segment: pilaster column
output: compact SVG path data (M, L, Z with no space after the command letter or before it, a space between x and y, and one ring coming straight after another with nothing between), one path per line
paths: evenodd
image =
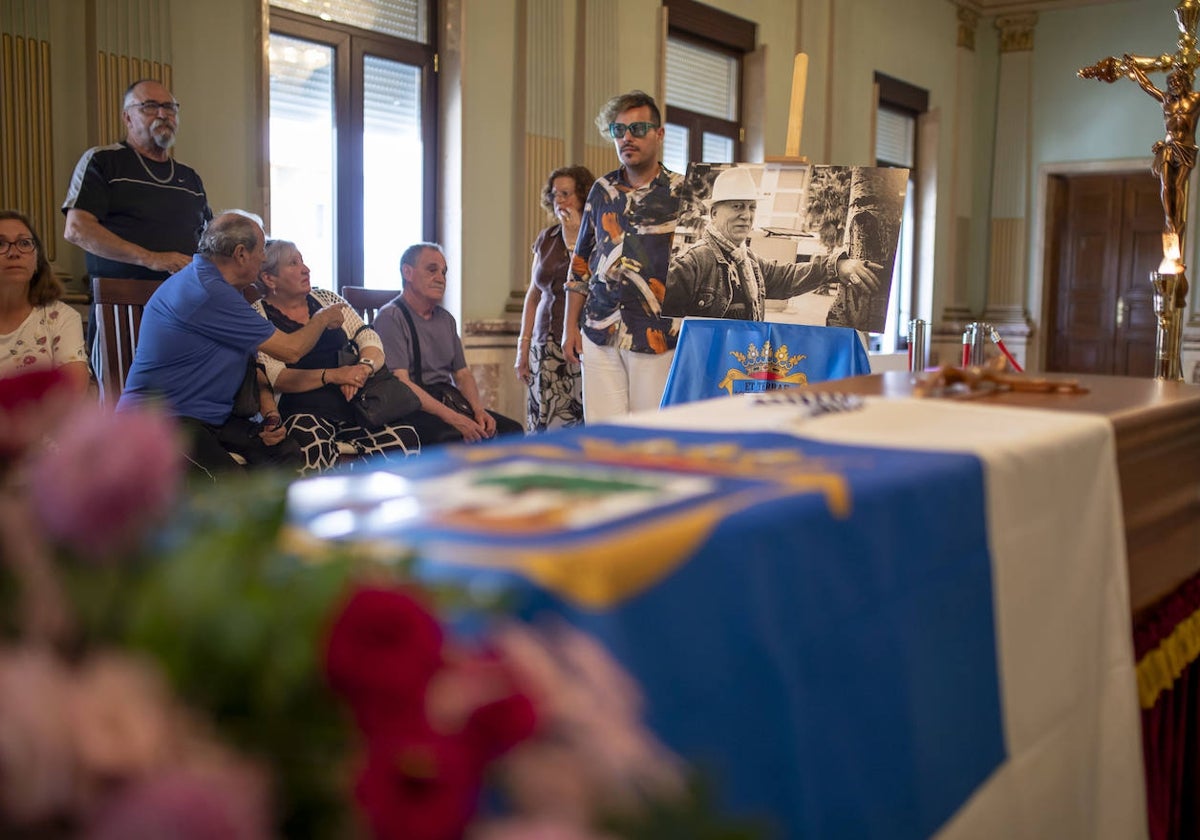
M965 324L972 320L969 304L968 280L970 273L969 261L973 199L973 176L975 153L978 144L974 135L974 108L976 81L975 37L980 15L972 9L960 6L957 10L958 25L957 30L955 108L950 140L952 151L952 209L953 226L949 250L949 275L935 290L934 313L941 313L936 332L954 333L960 337Z
M1025 298L1026 288L1028 225L1026 213L1030 150L1032 85L1032 46L1037 14L1030 14L997 17L995 24L1000 33L1000 53L990 229L990 247L984 318L1007 336L1022 340L1030 331Z

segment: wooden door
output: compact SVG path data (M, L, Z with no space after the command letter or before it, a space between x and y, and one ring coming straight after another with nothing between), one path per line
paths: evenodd
M1050 325L1052 332L1047 370L1061 372L1148 376L1153 374L1155 324L1149 278L1162 259L1163 216L1157 179L1147 173L1088 175L1063 178L1062 212L1054 228L1061 244Z

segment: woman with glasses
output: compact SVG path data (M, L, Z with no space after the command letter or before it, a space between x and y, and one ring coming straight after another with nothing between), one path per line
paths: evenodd
M557 222L541 231L533 244L534 259L530 286L525 297L515 365L517 375L528 387L527 426L528 432L542 432L546 429L579 425L583 420L579 363L566 361L560 342L565 310L565 282L570 266L570 257L579 231L583 206L595 178L585 166L560 167L550 173L542 192L541 205L556 217Z
M59 368L76 391L83 394L90 381L80 315L61 300L64 289L52 272L41 242L25 215L11 210L0 210L0 378L37 368Z

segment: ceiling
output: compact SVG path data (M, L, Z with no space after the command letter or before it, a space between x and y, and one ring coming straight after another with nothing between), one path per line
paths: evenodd
M1072 8L1115 2L1117 0L957 0L956 5L965 6L986 16Z

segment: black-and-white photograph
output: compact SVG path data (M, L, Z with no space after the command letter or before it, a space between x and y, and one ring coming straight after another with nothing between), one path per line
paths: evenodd
M875 333L884 330L908 178L908 169L771 163L749 164L689 163L666 283L662 314L850 327Z

